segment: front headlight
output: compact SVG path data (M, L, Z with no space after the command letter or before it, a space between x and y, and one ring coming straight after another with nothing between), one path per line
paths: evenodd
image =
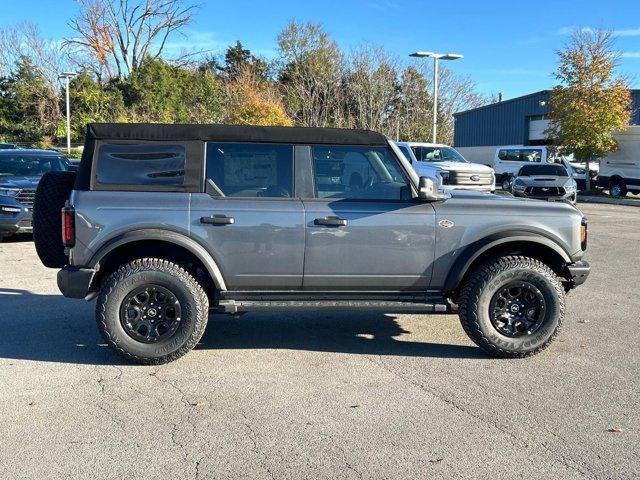
M15 197L20 193L20 189L8 188L0 188L0 196L4 196Z
M586 172L586 170L581 168L574 168L574 173L575 173L579 175L584 175Z
M518 179L516 179L513 184L514 191L515 190L521 191L525 189L525 184L522 180Z
M569 192L575 191L576 189L576 184L575 182L572 182L565 184L565 190Z

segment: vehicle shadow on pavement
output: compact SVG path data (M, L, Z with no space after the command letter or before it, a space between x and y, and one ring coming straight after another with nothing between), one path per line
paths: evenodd
M94 304L66 298L61 295L41 295L24 290L4 288L0 287L0 360L14 359L81 364L115 365L127 363L107 347L98 332L94 318Z
M360 354L454 358L487 358L479 348L469 346L399 340L395 338L407 333L402 329L395 316L376 312L332 312L328 313L287 313L249 314L240 318L217 315L210 315L208 329L196 349L281 349ZM19 289L0 288L0 359L14 359L81 364L111 365L128 363L108 348L99 334L94 319L95 304L66 298L61 295L42 295Z
M197 349L281 349L374 355L451 358L489 358L478 347L472 346L437 343L399 339L402 335L412 333L403 329L395 315L378 312L345 312L276 314L275 313L248 314L244 317L236 318L219 315L211 315L208 327ZM427 324L430 320L425 317Z

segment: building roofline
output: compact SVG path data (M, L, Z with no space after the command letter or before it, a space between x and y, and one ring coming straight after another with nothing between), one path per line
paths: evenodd
M509 103L536 96L543 94L548 94L552 91L547 89L535 92L525 95L505 100L498 102L491 103L470 109L453 113L454 117L460 115L488 108L494 107L498 105L508 104Z
M499 102L490 103L482 106L454 113L453 115L454 117L468 113L488 108L497 106L498 105L507 104L511 102L519 101L530 97L537 96L543 94L549 94L552 90L547 89L535 92L525 95L513 98ZM640 94L640 89L634 89L632 88L628 90L632 94Z

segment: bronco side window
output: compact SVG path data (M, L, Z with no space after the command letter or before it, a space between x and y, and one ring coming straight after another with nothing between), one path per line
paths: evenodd
M152 143L132 144L107 144L100 145L97 159L96 180L99 184L116 185L165 186L179 186L183 185L185 174L185 159L186 155L184 146Z
M208 143L207 148L206 173L208 182L212 182L215 190L227 197L246 197L287 198L293 196L293 145L276 144Z
M375 200L407 200L411 198L411 191L408 180L389 148L379 147L339 146L313 146L312 151L316 197L321 198L329 198Z

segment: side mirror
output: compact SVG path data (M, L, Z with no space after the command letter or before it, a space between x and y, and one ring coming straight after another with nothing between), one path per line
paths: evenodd
M424 201L432 201L443 200L449 197L442 192L439 191L437 182L433 179L422 175L419 179L418 198Z

